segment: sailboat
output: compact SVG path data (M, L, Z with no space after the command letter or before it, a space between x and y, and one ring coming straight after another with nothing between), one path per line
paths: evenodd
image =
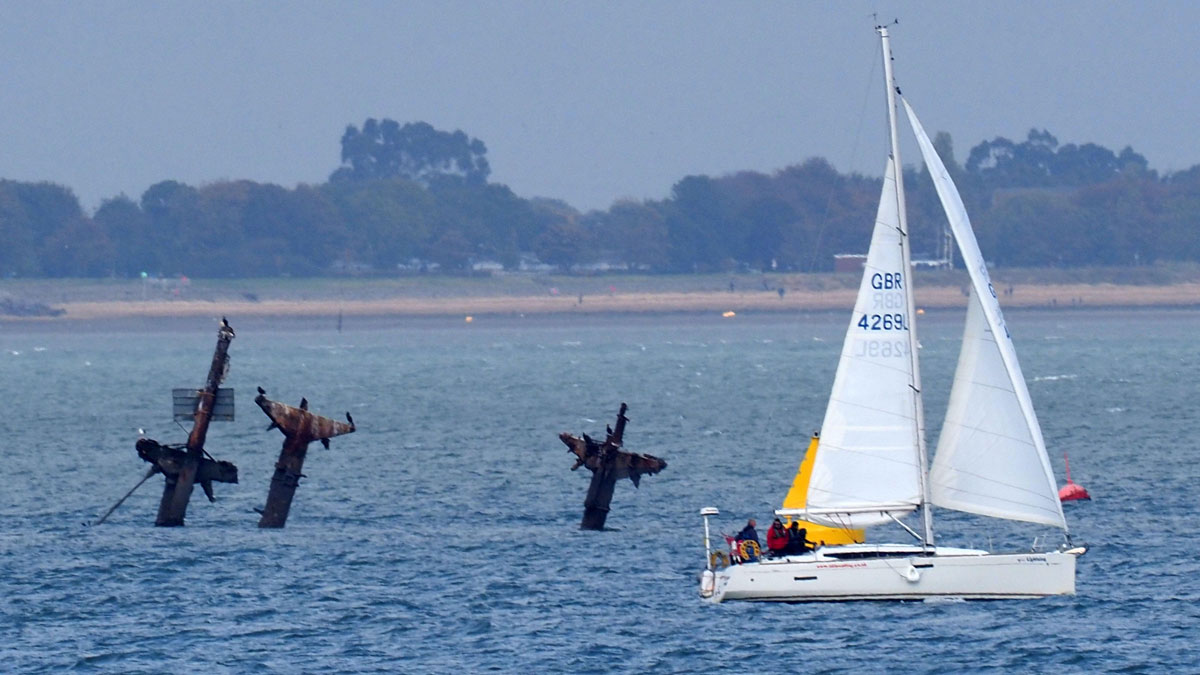
M701 575L700 595L708 600L799 601L1030 598L1074 594L1076 561L1087 549L1072 546L1045 444L1001 309L959 193L914 112L895 86L887 27L878 27L884 62L890 143L881 197L864 271L820 433L812 441L795 483L777 516L806 523L815 550L729 565L708 541L710 517L719 513L715 507L703 508L707 563ZM944 422L932 463L928 463L904 189L897 131L898 99L912 128L971 280L963 341ZM1056 549L1005 553L935 545L932 506L992 517L1061 528L1064 543ZM884 524L898 525L913 539L908 543L869 543L863 533ZM921 525L912 528L901 518L920 511Z

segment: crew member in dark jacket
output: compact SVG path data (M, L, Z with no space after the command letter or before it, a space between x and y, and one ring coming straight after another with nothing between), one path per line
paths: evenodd
M741 542L745 542L754 541L754 551L762 550L755 527L757 522L752 518L748 520L746 526L735 536L735 540L739 543L739 551L746 550L741 546ZM757 560L757 555L751 554L742 556L746 562L752 562Z
M735 539L738 541L753 541L757 544L760 544L756 529L756 520L752 518L748 520L748 521L746 526L736 535Z
M793 521L788 531L788 536L789 540L787 549L787 553L792 554L801 554L815 549L816 543L807 540L807 530L798 526L798 521Z

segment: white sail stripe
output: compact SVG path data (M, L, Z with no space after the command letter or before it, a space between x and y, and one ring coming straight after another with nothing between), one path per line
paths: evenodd
M893 512L907 513L916 509L919 505L913 502L896 502L898 503L884 504L871 503L857 504L850 503L832 508L815 508L777 509L774 513L778 515L791 515L795 516L816 515L820 516L841 515L850 515L858 513L868 513L879 514Z
M989 389L1010 394L1014 393L1012 388L991 383L981 380L970 379L969 381L972 386L981 389Z
M982 388L986 388L1011 394L1015 394L1014 389L1009 382L996 383L977 377L971 377L963 379L969 382L974 386Z
M1028 518L1020 517L1011 519L1051 524L1055 524L1057 513L1057 509L1051 506L1044 506L1010 498L996 497L990 497L988 501L1004 504L1009 504L1016 508L1012 509L1012 513L1026 513L1031 509L1046 515L1044 518ZM984 512L971 508L965 508L954 505L958 503L952 499L948 500L939 499L934 502L937 506L963 512L981 515L994 515L990 512ZM959 488L947 488L943 486L939 486L948 491L957 494L964 494L972 496L977 496L974 491L969 491Z
M899 368L880 363L872 363L873 366L883 370L907 375L907 368ZM840 357L839 361L845 360L857 363L858 362L854 357L844 354Z
M1027 501L1008 498L1001 496L993 496L989 495L989 501L1009 503L1015 506L1030 507L1044 511L1045 513L1052 514L1056 513L1056 509L1044 506L1040 506L1036 503L1031 504ZM983 483L989 483L1001 486L1007 488L1011 488L1015 491L1026 493L1040 498L1041 496L1023 489L1019 486L987 480L986 477L975 475L976 478L981 478ZM947 492L960 493L969 493L965 489L941 485Z
M826 446L829 448L835 448L847 454L858 455L871 458L874 461L887 462L904 466L916 466L910 461L905 461L884 455L877 454L863 451L872 449L892 453L897 453L901 451L907 452L911 452L911 447L887 446L879 446L872 448L865 448L861 445L859 449L852 449L834 446Z
M1002 438L1023 446L1036 449L1036 446L1025 437L1014 436L963 423L947 416L946 421L947 425L952 422L961 428L973 431L981 435ZM966 473L971 473L959 468L957 470Z
M835 510L825 511L810 511L803 514L791 514L797 515L804 520L829 527L847 530L861 529L866 526L881 524L890 522L914 511L919 506L914 504L905 506L883 507L876 505L869 508L858 509L850 513ZM866 520L867 516L876 516L876 517ZM784 512L779 515L790 515Z
M858 403L842 398L831 398L830 401L835 401L849 407L857 408L861 410L875 412L892 416L901 420L909 421L912 418L901 413L897 413L892 410L870 406L864 404ZM880 425L855 425L855 428L865 429L874 428L886 428ZM911 443L906 443L905 447L911 447Z
M883 504L863 498L860 494L848 492L832 492L828 495L839 498L839 501L825 505L807 507L811 509L838 511L856 505L869 506L873 506L887 511L887 505ZM890 503L894 504L919 504L919 497L914 497L910 499L897 499Z

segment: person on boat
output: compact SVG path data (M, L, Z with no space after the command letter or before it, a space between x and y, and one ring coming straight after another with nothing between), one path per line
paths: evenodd
M807 540L807 532L806 528L801 528L797 521L793 521L788 530L788 544L786 550L787 554L801 554L815 549L815 542Z
M753 542L753 548L750 555L742 554L743 562L753 562L757 560L757 555L753 554L762 548L757 533L755 519L751 518L748 521L746 526L735 536L735 540L738 544L739 552L747 548L742 546L742 542Z
M748 520L747 525L734 537L738 542L745 541L753 541L757 544L759 540L756 529L756 520L752 518Z
M788 546L789 540L788 534L780 519L776 518L769 529L767 536L767 545L769 552L772 557L780 557L786 554L786 550Z

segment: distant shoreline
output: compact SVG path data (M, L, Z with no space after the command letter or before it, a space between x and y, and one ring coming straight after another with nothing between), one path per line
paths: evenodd
M231 317L367 317L454 317L508 315L575 315L750 312L755 313L848 310L854 305L856 287L789 290L780 296L777 290L685 290L613 292L543 292L539 294L480 294L484 289L455 293L449 288L433 294L384 297L330 297L330 293L313 293L319 297L300 297L295 291L282 297L255 299L231 296L206 299L90 299L49 303L66 313L56 317L30 317L0 316L0 322L68 322L82 320L133 318L181 318L225 315ZM1003 307L1059 309L1086 308L1200 307L1200 282L1159 285L1099 284L1019 284L1009 294L1007 285L1000 289ZM916 297L919 308L960 308L966 305L962 286L918 286Z

